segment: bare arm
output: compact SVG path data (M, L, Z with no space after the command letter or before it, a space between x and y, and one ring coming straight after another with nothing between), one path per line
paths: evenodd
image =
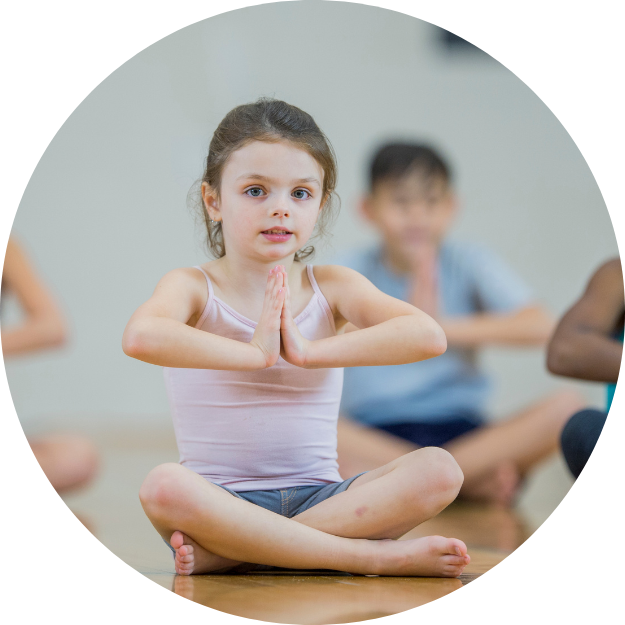
M618 258L601 266L590 280L583 295L563 317L559 323L548 347L547 366L552 373L580 379L613 383L617 382L621 362L623 345L611 336L615 329L622 321L625 308L622 268Z
M291 337L295 332L287 301L284 309L289 311L288 318L283 320L282 332L283 348L287 360L307 368L366 366L403 364L427 359L444 353L446 346L445 336L438 324L429 316L411 305L391 297L381 292L368 280L353 270L337 266L315 267L316 278L334 312L338 329L348 322L358 330L314 341L304 341L304 353L294 354L298 349L291 349Z
M271 366L276 362L279 352L280 313L284 298L277 293L283 282L278 283L275 273L269 276L262 315L251 343L245 343L193 328L204 308L207 295L205 281L196 269L178 269L167 274L158 284L151 298L136 310L128 323L122 339L122 348L127 355L152 364L170 367L229 370L255 370Z
M548 312L539 305L527 307L509 314L482 313L460 318L455 318L440 320L441 326L445 332L449 345L463 347L474 347L486 345L541 346L546 344L553 330L555 324Z
M1 337L4 356L11 356L60 345L64 343L66 338L66 330L63 316L52 295L40 278L19 244L11 238L7 246L3 275L4 287L16 296L25 316L24 321L13 327L2 330Z

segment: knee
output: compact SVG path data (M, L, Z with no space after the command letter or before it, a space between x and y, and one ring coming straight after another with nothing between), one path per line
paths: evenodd
M606 413L593 409L587 409L576 413L569 419L561 433L561 447L566 462L574 477L578 477L592 453L601 433L606 420Z
M167 517L173 509L179 508L182 489L182 484L184 468L175 463L167 463L158 466L150 471L141 486L139 493L139 499L147 515L151 518Z
M464 477L462 470L452 455L447 451L438 447L427 447L416 451L415 454L420 454L419 463L419 470L426 472L426 496L438 510L450 504L457 496L463 483ZM420 506L424 504L424 492L420 487L415 494L419 501Z
M434 487L439 493L451 496L451 500L455 499L464 481L464 476L460 467L453 456L447 451L441 448L435 447L430 448L426 448L432 458L430 461L432 465L432 478Z
M564 422L568 420L573 414L581 410L585 404L585 399L578 391L571 389L563 389L553 393L550 397L550 401L552 405L552 413L557 420Z

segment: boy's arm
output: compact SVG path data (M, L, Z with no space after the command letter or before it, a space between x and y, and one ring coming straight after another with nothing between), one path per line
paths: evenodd
M349 322L359 330L305 343L305 357L299 362L293 363L308 368L366 366L403 364L427 359L444 353L446 346L445 337L439 325L430 317L413 306L382 293L368 280L353 270L338 266L319 266L315 268L316 278L333 311L339 329ZM283 343L290 342L283 329ZM288 347L285 356L290 359Z
M41 280L24 252L15 240L9 239L4 263L3 280L8 290L16 296L25 316L24 321L11 328L2 330L1 337L4 356L10 356L63 344L66 338L66 331L64 318L52 295Z
M562 318L549 345L547 357L547 367L553 373L574 378L611 383L617 383L622 356L623 344L610 336L622 319L625 308L622 270L619 258L601 266L590 280L583 295Z
M169 273L160 280L151 298L136 310L126 327L122 341L122 348L127 355L147 363L169 367L230 370L255 370L268 366L263 351L253 344L240 342L191 327L199 318L205 305L206 287L200 273L192 269L178 269Z
M483 345L490 345L541 346L546 344L553 330L555 323L547 311L539 305L531 305L510 313L478 313L464 317L443 319L438 321L445 332L449 345L463 347L475 347Z

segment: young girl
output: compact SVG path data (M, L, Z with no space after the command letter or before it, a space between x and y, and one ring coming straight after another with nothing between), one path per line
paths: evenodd
M462 483L462 473L450 454L438 448L422 448L375 470L342 481L336 466L336 431L343 367L401 364L438 356L446 350L445 335L429 316L410 305L382 293L358 273L343 267L302 265L313 249L305 247L316 227L322 232L331 211L337 171L331 146L310 115L285 102L263 99L231 110L218 127L210 144L201 190L205 210L209 247L218 259L198 267L171 271L159 282L152 297L134 313L123 336L125 354L163 367L181 459L180 464L164 464L150 472L139 495L150 521L175 552L175 572L184 575L248 569L250 564L302 569L330 569L380 575L458 576L470 560L463 542L438 536L402 541L392 541L438 513L454 500ZM337 333L349 322L360 329L346 334Z

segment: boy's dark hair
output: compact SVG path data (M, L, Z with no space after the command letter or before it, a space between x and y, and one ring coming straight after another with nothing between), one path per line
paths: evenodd
M428 145L404 142L395 142L386 144L379 148L372 159L369 172L369 188L373 191L377 183L384 180L397 180L410 173L418 173L429 179L437 177L442 179L448 185L451 181L451 172L449 166L437 152Z
M337 181L337 169L335 153L328 139L317 125L312 116L300 109L283 101L270 98L260 98L255 102L235 107L223 119L215 131L211 140L202 178L219 196L222 170L231 154L248 143L255 140L269 142L287 141L306 151L319 163L324 173L322 189L323 197L323 208L317 221L314 238L325 234L335 215L335 210L338 206L338 198L335 192ZM221 222L212 222L209 218L202 199L199 204L206 229L206 241L209 252L218 259L226 254ZM300 261L312 256L314 249L311 245L295 253L295 260Z

